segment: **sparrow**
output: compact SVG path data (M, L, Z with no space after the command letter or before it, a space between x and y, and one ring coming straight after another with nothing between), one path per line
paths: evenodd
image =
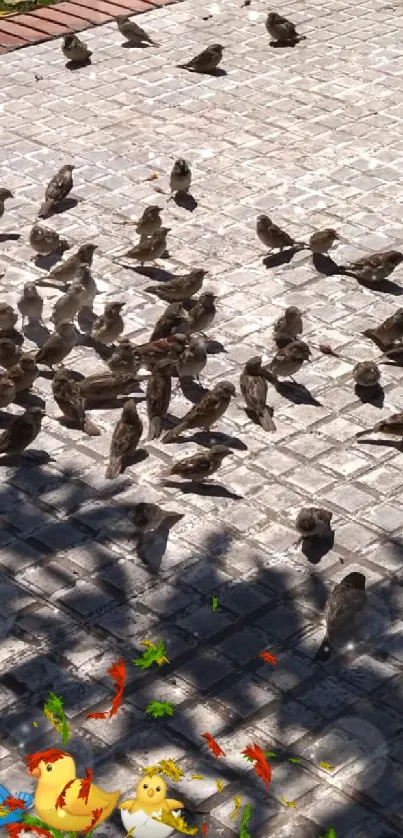
M325 609L326 635L315 657L316 660L327 661L334 650L352 640L360 625L367 602L367 596L365 588L366 580L364 575L358 572L352 572L336 585L328 598Z
M207 271L203 269L192 269L189 273L176 276L172 279L164 283L147 286L144 290L148 293L154 294L162 300L169 302L181 302L195 295L201 290Z
M155 366L147 384L146 395L146 403L149 422L148 440L158 439L161 434L161 422L168 410L171 398L171 382L172 364L170 360L161 360Z
M6 407L12 402L13 402L16 396L16 389L14 384L8 374L0 375L0 408Z
M339 235L333 228L326 228L312 234L308 243L309 249L316 254L326 254L333 245L336 240L341 240Z
M306 507L299 511L296 521L296 528L301 537L299 541L308 538L322 538L329 534L330 530L333 513L323 508L311 507Z
M0 365L5 369L9 369L19 362L21 355L21 351L20 347L16 345L12 339L8 338L0 338Z
M371 433L378 432L383 433L388 435L403 436L403 412L393 414L387 418L380 421L370 429L364 431L358 432L357 437Z
M212 292L203 292L192 307L189 314L189 333L197 332L205 335L214 321L216 313L215 300L218 298Z
M84 400L81 394L79 384L74 378L71 371L62 367L58 369L53 378L52 385L52 391L54 399L61 411L64 417L74 423L89 436L100 436L100 429L89 419L85 416Z
M179 357L177 364L177 372L180 379L194 377L198 380L207 362L206 342L198 337L191 336L187 346L185 346Z
M92 55L92 51L79 39L77 35L69 34L64 37L62 45L62 51L64 56L70 61L77 64L88 62Z
M168 359L174 362L177 361L188 342L187 337L180 332L169 337L143 344L138 345L134 347L134 352L135 356L139 361L141 365L144 365L152 369L157 362L162 359Z
M182 514L166 511L156 504L144 502L140 502L132 509L128 511L127 515L133 524L137 532L141 533L145 533L157 530L163 522L174 517L177 521L184 517Z
M176 302L169 305L161 316L157 321L150 337L150 342L158 340L162 338L166 338L178 332L183 334L188 333L189 323L185 310L180 302Z
M353 370L353 375L355 383L360 387L366 387L373 388L377 386L380 380L380 372L376 363L372 361L364 361L356 364Z
M272 221L267 215L261 214L257 217L256 228L256 232L258 237L265 247L271 250L274 249L278 249L281 251L286 247L293 247L298 243L288 234L275 224Z
M58 299L53 308L51 319L55 325L63 321L71 321L74 319L82 305L82 297L84 290L82 286L76 281L74 281L67 292L63 296Z
M267 380L262 370L262 361L261 357L254 357L249 360L246 363L240 377L240 388L247 407L256 417L262 427L266 431L272 431L276 430L272 417L274 411L266 405L268 386Z
M11 330L15 325L18 319L18 315L15 311L12 306L4 302L0 302L0 330L5 331Z
M275 323L273 327L273 334L274 340L278 349L283 348L301 335L303 330L302 312L295 306L288 306L283 314Z
M107 365L112 373L136 373L139 368L139 362L134 353L134 345L127 339L121 339L119 343L114 350L107 363Z
M220 44L213 44L202 51L186 63L177 65L180 68L186 69L198 73L210 73L216 69L222 60L224 47Z
M14 197L13 193L8 189L3 187L2 189L0 186L0 218L4 215L5 207L4 205L6 200Z
M17 363L9 368L7 375L14 384L16 392L20 392L29 391L39 374L39 371L34 358L29 355L22 355Z
M234 384L224 381L219 383L211 390L206 393L198 404L194 405L182 419L178 425L167 433L162 440L163 444L175 441L182 432L189 429L201 428L207 431L222 417L229 405L232 397L236 395Z
M121 416L116 425L113 432L110 450L110 460L105 475L106 479L115 479L121 472L126 458L133 454L137 447L141 437L143 429L143 424L138 414L136 404L134 400L128 400L124 405Z
M310 360L311 353L307 344L301 340L294 340L293 342L278 350L271 362L263 369L265 375L267 373L276 379L279 377L292 377L300 369L304 362Z
M90 266L92 265L93 256L98 246L91 243L82 245L78 248L77 252L71 255L66 259L57 264L49 273L45 279L52 280L62 283L66 286L75 279L80 266L83 264Z
M369 328L362 333L369 338L382 350L388 349L395 341L400 341L403 337L403 309L399 308L396 312L384 321L377 327L373 329Z
M73 180L72 173L75 167L69 164L60 168L56 175L54 175L48 184L45 191L45 201L41 206L38 213L38 218L44 218L51 214L58 204L67 197L73 187Z
M92 309L95 297L99 292L91 272L91 267L85 263L81 263L76 270L76 282L82 286L81 304L80 309L85 308Z
M190 167L186 160L180 158L175 161L170 174L170 184L171 194L178 193L188 193L191 184L192 176Z
M140 26L130 19L130 14L128 15L121 15L116 18L116 21L119 31L128 42L133 45L140 45L144 43L148 43L155 46L159 46Z
M31 246L37 254L45 256L51 254L59 252L68 248L68 242L60 237L57 232L47 227L35 223L30 231L29 242Z
M122 395L129 395L132 391L138 387L138 380L135 373L131 372L121 373L99 373L86 377L79 382L79 389L82 397L88 402L100 402L112 400Z
M120 313L125 304L120 302L110 302L105 305L104 313L96 319L93 325L91 333L92 338L104 344L113 344L124 330L124 322Z
M375 285L380 282L386 279L403 260L403 253L393 250L391 251L374 253L368 256L363 257L345 266L341 266L341 270L348 274L371 285Z
M142 215L136 224L136 231L140 236L142 238L150 237L160 229L162 225L162 221L160 217L161 209L158 205L152 205L147 207L146 207Z
M208 478L219 469L224 458L228 456L233 455L233 451L224 445L213 445L211 448L195 455L181 460L173 465L169 472L172 475L176 475L194 482L201 482Z
M305 37L299 35L294 24L274 11L268 14L266 21L266 29L273 40L280 43L295 42Z
M36 354L35 359L36 363L42 364L51 368L55 365L61 363L71 351L77 342L77 333L73 324L67 321L62 321L56 325L55 330L46 341Z
M167 249L167 235L170 231L171 228L162 227L149 238L141 239L139 243L127 251L124 255L124 257L135 259L142 265L146 262L154 262L158 259L161 258Z
M27 408L24 414L17 417L5 431L0 436L0 454L11 455L18 454L24 450L35 440L41 429L42 418L45 414L44 410L36 406Z

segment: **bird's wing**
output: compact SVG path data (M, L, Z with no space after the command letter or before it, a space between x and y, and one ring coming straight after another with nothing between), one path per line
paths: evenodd
M105 792L92 783L91 785L87 802L78 796L81 788L81 779L76 779L70 787L66 790L65 797L65 806L63 807L66 813L76 816L89 816L94 809L100 808L104 808L109 804L114 793Z

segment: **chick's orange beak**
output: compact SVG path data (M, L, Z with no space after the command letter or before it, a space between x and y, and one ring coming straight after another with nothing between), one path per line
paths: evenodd
M151 788L149 788L147 793L150 798L152 798L154 795L154 790Z
M29 771L28 770L29 775L34 777L38 779L40 778L40 769L37 767Z

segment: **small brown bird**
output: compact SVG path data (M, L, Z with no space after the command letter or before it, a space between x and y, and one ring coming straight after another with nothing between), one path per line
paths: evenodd
M224 381L219 383L211 390L204 395L200 402L193 406L183 418L177 426L171 430L163 437L162 442L165 443L174 442L183 431L196 428L201 428L207 431L223 416L229 405L232 397L236 395L234 384Z
M13 193L8 189L4 187L0 188L0 218L4 215L5 207L4 205L6 200L11 199L9 198L14 198L14 197Z
M8 374L0 375L0 408L6 407L12 402L13 402L16 396L16 389L14 383L11 379Z
M271 250L276 249L282 250L287 247L294 247L297 243L292 237L275 224L272 221L267 215L261 214L257 217L256 228L256 232L258 237L265 247Z
M63 296L58 299L53 308L51 319L55 325L63 321L73 321L82 305L82 298L84 290L78 281L74 281L67 292Z
M326 635L315 657L316 660L327 661L333 651L340 650L353 640L359 630L363 620L367 604L367 596L365 588L366 582L365 576L358 572L351 572L342 581L335 586L327 601L325 608Z
M37 254L45 256L51 254L59 252L68 248L68 244L66 240L62 239L57 232L47 227L35 223L30 231L29 242L31 246Z
M19 362L21 355L21 351L20 347L16 345L12 339L8 338L0 338L0 365L5 369L9 369Z
M356 364L353 370L353 375L355 383L360 387L371 388L375 388L379 383L381 375L378 367L376 363L372 361L364 361Z
M82 286L83 290L81 298L81 308L88 308L92 309L95 297L99 292L95 282L92 276L90 265L83 263L78 266L76 273L76 282Z
M147 343L138 345L134 347L134 352L140 363L152 369L157 362L162 359L168 359L173 362L177 361L186 346L188 342L188 338L184 335L180 333L176 333L168 338L164 338Z
M46 280L50 280L62 283L66 286L70 282L74 281L81 265L84 264L90 267L92 264L93 256L98 246L91 243L87 244L81 245L76 252L71 255L66 259L57 264L47 275Z
M36 354L35 359L36 363L42 364L51 368L63 361L71 351L77 342L77 333L73 324L67 321L62 321L55 326L55 331L46 341Z
M207 354L205 341L195 336L191 336L187 346L185 346L179 357L177 364L177 372L180 379L185 378L196 378L198 381L201 373L205 367L207 362Z
M403 361L403 342L397 342L397 343L384 350L383 359L379 362L382 364L387 363L393 361L397 365L402 365Z
M8 372L8 376L12 381L15 387L16 392L21 392L29 391L40 373L34 358L29 355L22 355L17 364L9 368Z
M64 56L71 62L79 64L88 62L92 55L92 51L88 48L84 42L79 39L77 35L69 34L64 37L62 45L62 51Z
M217 299L216 295L210 292L203 292L190 310L189 317L189 333L194 333L196 332L205 335L214 321L216 314L215 300Z
M4 432L0 436L0 454L11 455L19 454L29 446L35 439L38 435L41 429L42 418L45 414L44 410L36 406L27 409L23 415L18 416Z
M154 262L158 259L161 258L167 249L167 235L170 231L171 228L161 227L158 231L148 238L141 239L139 243L127 251L124 255L124 257L135 259L137 262L138 260L142 266L146 262Z
M113 344L124 330L124 322L120 312L126 303L116 302L106 303L104 313L99 317L95 321L92 328L91 335L93 339L105 344Z
M233 451L224 445L214 445L209 449L190 457L181 460L173 465L169 472L172 475L177 475L193 482L201 482L207 479L219 469L224 458L233 455Z
M300 36L297 31L295 26L292 22L275 12L270 12L267 17L266 22L266 29L273 40L283 44L290 43L295 43L300 40L305 39L305 36Z
M130 18L130 14L126 15L121 15L116 18L116 22L118 26L119 31L126 40L129 43L134 46L146 43L156 46L159 46L143 29Z
M106 479L114 479L120 474L124 465L124 460L133 454L137 447L141 437L143 429L143 424L138 414L136 404L134 400L129 400L124 405L121 416L116 425L113 432L110 450L110 461L105 475Z
M266 431L275 431L276 428L272 418L273 413L273 409L266 405L268 386L267 380L264 376L262 369L262 358L258 356L250 359L246 363L240 377L240 388L247 407L254 414L262 428Z
M383 351L387 349L396 341L400 341L403 337L403 309L399 308L396 312L384 321L377 327L373 329L366 329L363 333L364 335L374 341L377 346Z
M314 254L326 254L333 245L336 240L341 240L339 235L333 228L326 228L312 234L308 242L309 248Z
M177 65L180 68L186 69L198 73L211 73L218 67L223 57L224 47L220 44L213 44L202 51L186 63Z
M171 302L182 302L195 295L201 290L207 271L203 269L192 269L189 273L176 276L167 282L148 286L144 289L146 292L154 294L164 301Z
M191 184L192 176L190 167L186 160L180 158L175 161L170 174L170 183L171 195L178 193L188 193Z
M279 377L293 377L299 370L305 361L310 361L311 352L307 344L301 340L295 340L278 351L268 366L263 369L265 375L267 373L276 379Z
M294 306L288 306L283 314L275 323L273 327L273 335L277 348L282 348L296 339L303 331L303 323L301 310Z
M160 215L161 211L162 211L160 207L156 205L152 205L146 207L142 215L136 224L136 231L140 236L143 239L151 236L161 228L162 222Z
M139 362L135 355L135 346L127 339L121 339L112 354L107 363L107 365L112 373L136 373L139 367Z
M357 433L356 436L357 437L377 432L383 433L388 435L403 436L403 412L393 414L387 418L380 421L371 428Z
M61 411L64 418L75 424L89 436L100 436L100 429L85 415L84 400L80 391L79 383L75 380L71 371L61 367L54 375L52 383L52 391L54 399Z
M351 275L360 280L370 285L374 285L385 280L403 260L403 253L393 250L391 251L374 253L357 260L345 266L341 266L341 270L348 275Z
M118 373L109 373L99 373L86 377L78 383L81 395L87 402L101 402L113 400L122 395L128 395L138 388L138 380L135 372Z
M150 342L164 338L166 338L178 332L182 334L188 333L189 327L189 322L185 311L181 302L174 302L169 305L156 323L150 338Z
M162 360L156 364L150 377L147 384L146 395L146 401L149 423L148 440L158 439L161 434L161 423L168 410L171 398L171 381L172 365L169 360Z
M13 329L18 319L18 315L15 311L12 306L4 302L0 302L0 329L6 331Z
M333 513L323 508L311 507L306 507L299 511L296 521L296 528L300 535L299 544L303 539L322 538L330 534L331 522L333 517Z
M44 218L51 214L60 202L64 200L73 188L73 180L72 173L75 167L69 164L60 168L56 175L54 175L48 184L45 191L45 201L41 206L38 215L39 218Z

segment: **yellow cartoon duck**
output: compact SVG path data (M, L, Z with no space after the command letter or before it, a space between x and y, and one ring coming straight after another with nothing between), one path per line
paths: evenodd
M167 838L175 832L172 827L154 820L153 817L161 817L163 812L178 815L180 809L184 808L184 804L180 801L166 798L167 786L165 781L160 775L154 774L142 778L137 785L135 799L128 799L119 804L123 824L127 832L135 826L134 838Z
M28 773L38 780L35 794L34 803L37 814L48 826L61 830L79 833L88 829L97 811L97 824L101 823L110 816L116 807L121 792L106 792L91 782L91 772L87 772L87 778L83 780L77 779L75 761L67 752L56 749L50 749L45 751L34 753L26 758Z

